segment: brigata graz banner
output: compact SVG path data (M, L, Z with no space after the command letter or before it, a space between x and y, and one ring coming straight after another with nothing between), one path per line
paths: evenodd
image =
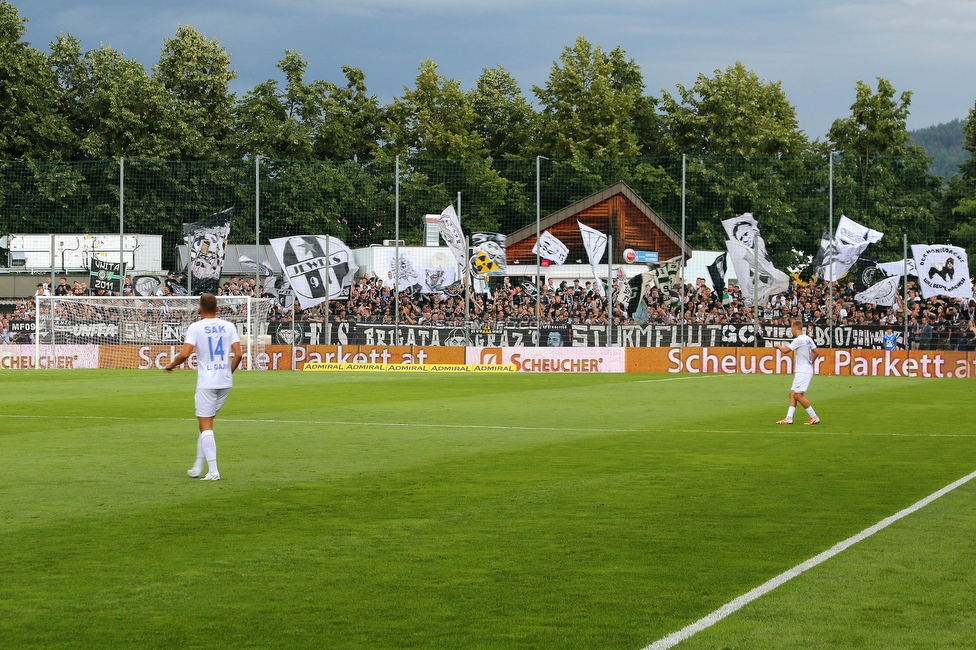
M326 332L325 322L297 322L283 321L270 324L269 334L274 345L393 345L454 346L503 347L598 347L607 346L607 327L592 325L546 324L540 327L511 325L494 326L474 325L466 331L463 326L449 327L379 324L353 323L333 323ZM755 331L752 325L695 325L681 327L676 325L627 325L614 327L611 346L626 347L727 346L755 346ZM835 347L872 348L880 349L885 328L878 326L813 326L809 332L819 347L831 346L831 336ZM787 326L764 326L759 346L772 345L767 339L785 340L792 337ZM896 330L898 345L903 346L902 331Z

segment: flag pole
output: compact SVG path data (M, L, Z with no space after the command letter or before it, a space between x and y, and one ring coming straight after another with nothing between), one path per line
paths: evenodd
M759 271L758 262L758 252L759 248L758 241L758 229L753 241L754 257L754 265L753 269L754 279L754 293L753 297L754 307L754 347L759 347L760 328L759 317L758 288Z
M463 270L464 286L465 314L465 325L464 329L465 335L465 345L470 346L470 303L469 280L469 241L468 236L464 236L465 246L465 261Z
M330 277L331 273L330 252L330 236L326 233L326 245L325 252L326 256L325 291L326 296L325 305L325 322L324 331L326 339L324 345L330 345L331 341L329 333L330 323Z
M904 264L903 279L904 284L903 291L903 344L906 351L909 349L909 326L908 322L909 314L907 299L908 301L908 291L907 256L908 250L907 237L907 233L903 233L903 266Z

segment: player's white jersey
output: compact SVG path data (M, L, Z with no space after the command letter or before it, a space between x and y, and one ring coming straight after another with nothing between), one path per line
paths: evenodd
M813 365L813 352L817 346L811 337L805 334L801 334L793 339L789 346L794 352L794 372L813 374L814 370Z
M231 345L241 340L234 324L218 318L205 318L190 325L187 330L185 342L194 346L197 357L198 374L197 389L219 389L232 387L231 354Z

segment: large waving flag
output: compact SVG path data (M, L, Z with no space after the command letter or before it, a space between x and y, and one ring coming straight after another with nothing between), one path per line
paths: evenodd
M907 274L917 276L917 273L914 259L908 257L907 264L905 259L894 262L878 263L876 267L887 276L903 276L907 265Z
M344 289L350 286L359 266L354 261L352 251L340 240L334 237L318 235L285 237L271 240L270 244L295 294L303 308L312 307L328 299L334 300L344 296Z
M963 248L946 245L912 245L912 253L916 263L917 273L923 299L941 295L957 298L969 299L973 297L973 290L970 282L967 251Z
M601 262L607 245L608 236L596 230L577 221L582 236L583 242L598 290L601 295L605 295L604 287L597 274L596 266Z
M827 281L837 281L850 270L870 243L874 243L881 240L883 233L863 226L842 215L838 223L836 232L832 238L826 232L821 242L821 247L816 256L814 262L815 272L818 277Z
M891 276L883 279L861 292L855 294L854 300L858 302L890 307L897 304L898 291L901 280L901 276Z
M438 223L441 236L444 240L452 252L458 265L466 268L467 254L465 240L459 219L453 205L449 205L442 212L438 219Z
M789 287L789 276L775 268L771 262L760 255L756 255L753 249L740 241L730 238L726 243L728 254L728 258L735 270L744 304L750 306L756 304L763 305L769 297L787 291Z
M564 264L569 254L569 250L562 241L553 235L547 230L542 233L537 243L533 246L532 253L539 255L542 258L550 261L558 265Z
M728 219L721 221L727 233L727 239L739 242L750 250L758 247L760 258L772 261L766 249L765 243L759 232L758 223L751 213L744 213L738 217Z

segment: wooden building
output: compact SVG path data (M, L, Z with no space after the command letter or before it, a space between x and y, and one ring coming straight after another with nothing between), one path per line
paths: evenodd
M623 251L627 249L657 252L659 261L664 262L681 254L681 235L671 227L624 182L618 182L541 219L539 232L549 231L569 248L568 265L580 260L589 263L577 221L613 237L612 261L615 265L624 262ZM507 264L536 264L536 258L532 252L536 239L536 225L534 223L506 236ZM691 251L686 246L685 257L690 257Z

